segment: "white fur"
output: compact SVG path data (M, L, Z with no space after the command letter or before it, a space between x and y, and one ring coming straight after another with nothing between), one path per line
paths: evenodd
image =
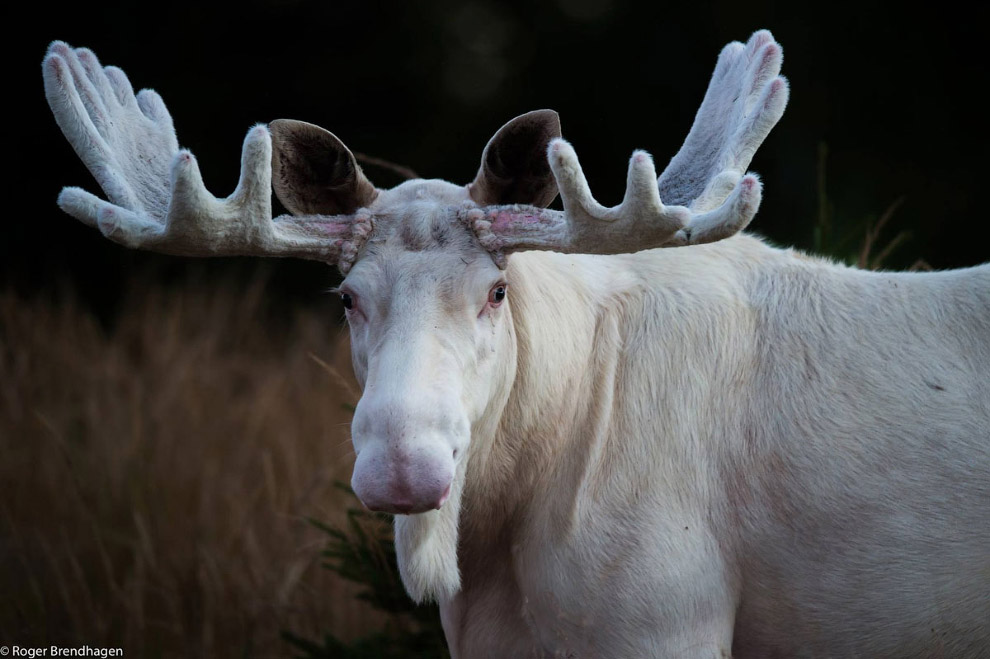
M847 268L740 236L712 245L611 256L522 253L511 256L506 274L511 292L499 318L464 329L476 312L439 313L487 291L488 278L499 273L478 244L457 242L436 250L404 250L399 237L403 225L425 226L453 210L427 204L372 239L344 284L380 287L384 267L403 274L375 294L416 301L352 331L358 375L399 325L411 346L417 332L443 336L465 371L443 373L442 382L418 381L416 396L436 385L460 391L473 427L466 462L459 459L455 495L440 511L396 520L401 575L413 598L438 597L455 657L580 656L606 657L761 656L978 657L990 650L990 324L990 266L945 273L873 273ZM494 362L476 362L479 342L498 352ZM407 363L397 358L380 376L405 372ZM365 397L377 395L380 383L367 380ZM427 191L439 182L406 184Z

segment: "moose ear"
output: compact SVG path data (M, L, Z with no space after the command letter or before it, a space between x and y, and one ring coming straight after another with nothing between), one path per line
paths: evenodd
M550 141L561 136L560 120L557 113L551 110L537 110L519 116L502 126L489 141L483 152L481 166L474 182L469 185L469 195L479 205L526 204L546 208L558 194L556 183L547 159L547 148Z
M378 194L376 188L364 175L353 154L335 135L315 125L295 120L279 119L268 124L272 139L272 185L280 201L294 215L320 214L327 215L349 214L360 208L369 206Z

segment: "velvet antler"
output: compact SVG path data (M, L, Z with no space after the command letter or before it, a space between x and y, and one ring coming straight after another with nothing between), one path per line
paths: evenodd
M511 251L538 250L603 254L627 253L657 247L670 247L712 242L726 238L746 227L755 215L761 199L761 185L755 174L744 174L754 154L783 113L789 93L785 79L779 76L783 52L768 31L756 32L745 46L735 41L723 48L706 94L683 146L657 179L652 159L646 152L636 151L630 160L625 197L620 205L608 208L595 201L573 148L562 139L552 140L547 154L564 206L563 212L526 206L496 206L462 211L462 218L473 227L484 245L498 256Z
M295 257L339 264L345 272L361 241L370 229L370 215L360 212L343 215L308 215L271 217L272 138L266 125L252 127L243 144L240 180L232 195L219 200L206 190L195 157L187 150L179 148L171 117L158 93L146 89L135 95L126 74L116 67L103 67L89 49L73 49L63 42L53 42L43 63L46 95L57 122L71 145L107 195L108 202L77 187L65 187L57 200L62 209L85 224L98 228L106 237L127 246L186 256L215 256L242 255Z

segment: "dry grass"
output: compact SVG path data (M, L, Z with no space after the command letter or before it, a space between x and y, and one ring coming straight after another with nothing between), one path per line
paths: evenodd
M333 319L308 311L272 324L263 279L248 285L185 287L172 291L137 285L114 328L107 332L87 310L68 299L52 302L24 300L11 293L0 294L0 634L3 643L40 646L58 644L123 647L127 656L252 657L289 656L290 649L278 636L282 628L309 638L330 630L346 639L365 632L377 622L367 608L352 598L353 590L318 565L325 536L305 522L306 515L337 524L346 504L332 482L349 479L352 459L347 427L356 393L350 378L349 358Z

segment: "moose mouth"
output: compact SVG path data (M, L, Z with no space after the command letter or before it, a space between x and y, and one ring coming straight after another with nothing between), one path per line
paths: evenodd
M417 502L410 499L401 499L389 502L375 501L368 503L362 502L369 511L387 513L395 515L413 515L441 509L448 499L450 494L451 485L448 485L436 503L429 506L425 506Z

